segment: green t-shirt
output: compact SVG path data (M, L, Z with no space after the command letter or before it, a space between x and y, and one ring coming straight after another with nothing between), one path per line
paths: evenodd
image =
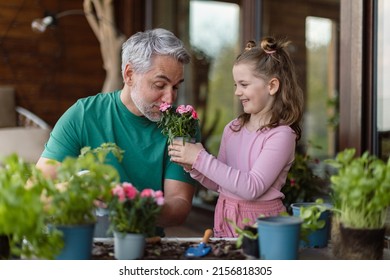
M120 91L109 93L102 93L89 97L80 99L63 114L56 124L42 154L43 157L52 159L62 162L66 156L78 156L82 147L89 146L93 149L108 141L116 144L125 151L122 162L118 162L111 153L107 159L108 163L113 165L118 170L122 182L130 182L139 189L150 188L156 190L162 190L164 179L171 179L186 182L194 185L194 180L185 172L181 166L171 162L167 152L167 139L161 132L156 123L151 121L144 117L140 117L131 113L120 100Z

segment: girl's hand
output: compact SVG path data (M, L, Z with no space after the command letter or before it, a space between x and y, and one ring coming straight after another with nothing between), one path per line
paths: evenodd
M172 161L181 165L188 171L190 170L198 155L200 151L204 149L203 145L200 143L193 144L185 142L183 146L183 140L175 140L172 144L168 146L168 153L171 158L171 162Z

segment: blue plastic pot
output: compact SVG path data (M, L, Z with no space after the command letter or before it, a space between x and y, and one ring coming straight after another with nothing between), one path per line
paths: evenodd
M90 260L92 256L92 252L94 231L95 224L90 224L86 225L82 225L56 226L58 230L62 231L63 235L64 243L64 247L60 253L56 258L58 260Z
M289 216L277 216L273 217L262 217L257 219L258 231L258 242L260 254L260 259L269 260L291 260L298 259L298 255L300 236L300 232L302 221L299 217Z
M316 248L322 248L327 247L330 236L330 227L331 227L330 223L331 211L327 210L321 214L319 219L325 221L325 226L321 229L316 230L309 234L308 241L301 240L300 247L305 248L303 247ZM306 207L311 206L317 204L314 202L302 202L300 203L295 203L291 204L293 215L299 217L300 215L300 207ZM330 209L333 206L330 204L322 204Z

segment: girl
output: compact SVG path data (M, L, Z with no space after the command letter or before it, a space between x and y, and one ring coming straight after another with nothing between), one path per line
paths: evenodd
M285 183L288 172L294 160L296 143L301 135L300 123L303 110L303 93L298 85L293 63L287 51L289 42L268 37L261 41L260 46L255 46L254 41L249 42L244 52L237 57L233 67L233 76L235 84L235 94L239 99L243 108L243 114L226 125L222 136L218 159L208 153L200 143L183 145L183 141L175 141L169 148L169 154L172 161L181 165L197 180L204 186L219 193L214 216L214 237L238 237L230 220L240 228L244 228L244 219L250 219L254 224L259 216L274 216L286 211L282 201L284 196L280 189Z

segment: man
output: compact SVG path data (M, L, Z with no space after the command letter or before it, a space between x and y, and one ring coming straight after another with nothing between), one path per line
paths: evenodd
M157 225L163 227L181 225L189 213L194 192L193 181L181 166L171 162L167 152L167 139L162 134L156 123L160 118L159 106L164 102L173 103L176 99L179 86L183 83L184 64L190 63L190 56L179 39L169 31L162 29L155 29L137 33L128 39L122 46L122 73L124 84L123 89L110 93L102 93L78 100L59 120L54 128L37 165L47 176L56 177L56 168L66 156L78 156L81 148L85 146L95 148L106 142L113 142L125 151L122 162L118 162L114 157L110 158L110 164L117 168L122 182L126 181L131 183L139 189L148 188L164 190L165 202ZM48 164L48 159L55 159L57 165Z

